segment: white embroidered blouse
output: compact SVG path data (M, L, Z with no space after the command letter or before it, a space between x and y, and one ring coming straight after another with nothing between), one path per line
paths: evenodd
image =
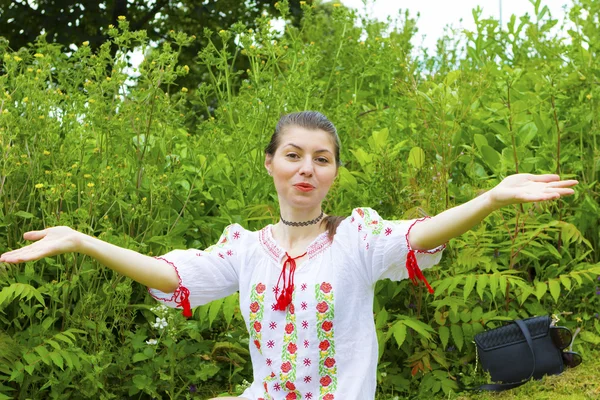
M333 240L329 240L327 232L320 234L308 247L305 261L296 270L291 304L283 311L275 310L276 294L282 287L277 285L287 253L272 238L271 224L256 232L248 231L236 223L227 227L217 244L205 250L174 250L161 257L175 267L181 282L175 293L165 293L150 288L151 295L172 307L185 307L188 293L191 308L239 291L240 306L251 340L250 350L254 382L241 396L252 400L281 399L366 400L375 398L378 349L373 313L374 286L377 280L388 278L395 280L422 278L419 268L428 268L438 263L445 245L428 251L412 251L407 239L410 228L421 220L401 221L385 221L371 208L357 208L339 225Z

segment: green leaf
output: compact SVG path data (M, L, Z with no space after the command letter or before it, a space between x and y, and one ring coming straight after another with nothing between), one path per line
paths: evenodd
M431 339L431 335L430 332L435 332L429 325L415 319L411 319L410 317L403 317L402 320L403 323L414 330L422 336L428 339Z
M545 295L548 289L547 284L544 282L539 282L539 280L536 284L535 289L535 294L539 301Z
M408 159L408 163L412 166L418 169L420 169L423 165L425 161L425 154L423 150L419 147L413 147L410 151Z
M387 312L384 307L376 316L376 327L377 329L381 329L385 327L387 323L388 316L388 312Z
M483 300L483 295L486 287L488 283L489 279L488 275L480 275L478 280L477 281L477 292L481 300Z
M235 293L225 298L223 304L223 313L226 321L228 325L230 325L235 311L235 308L238 304L238 295L239 294Z
M571 290L571 283L572 283L569 277L564 275L560 275L560 280L563 285L567 290Z
M483 313L482 307L478 306L477 306L473 308L471 315L471 320L475 322L479 321L482 319Z
M448 344L450 335L450 331L448 327L444 326L441 326L438 330L438 332L441 342L443 348L446 349Z
M28 212L22 211L18 211L13 214L14 215L25 219L29 219L34 218L34 215Z
M389 131L387 127L377 131L373 131L372 135L375 145L378 150L381 150L385 148L387 140L389 135Z
M560 284L559 280L555 279L552 279L548 281L549 285L550 292L555 301L555 303L557 303L560 296Z
M341 166L338 170L338 180L341 187L347 190L354 190L358 188L358 183L356 179L352 173L345 167Z
M537 125L532 121L524 125L519 128L517 137L519 141L519 145L523 147L530 143L533 138L537 135L538 131Z
M499 283L499 277L497 273L494 273L494 274L490 276L490 291L493 299L495 297L498 289Z
M404 342L406 338L407 330L405 325L400 321L399 321L394 324L393 328L393 334L396 341L399 347L401 347Z
M451 325L451 331L454 342L459 350L463 350L462 349L464 343L464 340L463 331L460 325Z
M464 287L464 301L466 302L469 296L473 289L476 282L476 276L472 274L471 274L467 276Z
M592 332L588 331L582 331L579 333L579 337L583 340L589 343L591 343L595 345L600 345L600 336L597 335Z
M506 135L509 133L508 128L504 125L497 123L491 123L490 126L494 131L501 135Z
M132 362L135 363L141 361L143 361L149 359L149 358L146 354L142 353L136 353L132 358Z
M212 324L216 318L219 312L224 301L223 297L222 299L218 299L211 302L209 308L209 315L208 313L209 319L209 326L212 326Z
M56 365L62 370L64 370L63 358L62 357L59 353L55 352L52 352L48 355L50 355L50 357L54 363Z
M491 147L487 145L482 145L481 150L482 157L486 164L494 171L499 170L501 157L500 153Z

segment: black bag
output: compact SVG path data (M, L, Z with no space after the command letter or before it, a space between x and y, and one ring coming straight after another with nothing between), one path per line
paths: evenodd
M481 385L478 389L483 390L502 391L522 385L532 378L539 379L546 375L559 374L563 372L564 367L561 349L556 346L550 334L550 328L552 321L549 315L521 320L516 320L507 325L480 333L474 336L479 361L483 369L489 372L493 381L505 383Z

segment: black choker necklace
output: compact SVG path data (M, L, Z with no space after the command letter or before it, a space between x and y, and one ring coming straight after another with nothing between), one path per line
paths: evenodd
M323 211L321 211L321 214L316 218L312 220L304 222L293 222L287 221L282 218L280 213L280 220L281 220L283 224L290 226L298 227L303 226L307 226L312 225L317 223L322 219L323 215Z

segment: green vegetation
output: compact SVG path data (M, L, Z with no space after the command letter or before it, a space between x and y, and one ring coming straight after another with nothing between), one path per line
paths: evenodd
M411 43L416 23L406 15L391 31L388 24L363 19L361 28L354 13L336 4L317 9L303 3L300 27L289 24L282 36L269 26L270 15L259 18L253 30L240 23L220 32L203 31L207 44L196 61L208 72L200 86L185 88L180 81L195 66L178 63L178 55L196 39L179 31L170 33L170 40L155 50L144 31L130 31L126 18L108 30L111 39L94 51L84 43L73 52L39 38L31 47L13 50L7 41L0 42L0 251L23 246L22 232L64 224L122 246L155 256L174 248L205 248L215 242L226 224L236 222L254 230L278 219L273 186L263 168L263 150L281 112L318 109L335 122L343 140L343 166L324 206L328 214L347 215L356 206L373 207L390 220L435 213L467 201L514 172L551 173L580 180L575 195L554 203L522 205L495 212L474 230L450 242L440 265L427 273L436 295L406 282L378 282L374 312L380 345L379 398L457 398L457 376L469 387L486 380L480 372L473 378L475 352L471 339L489 320L555 313L571 329L581 328L573 347L587 361L577 369L501 396L531 398L598 395L598 366L593 348L600 343L600 224L600 128L600 32L595 21L600 13L599 0L576 0L570 10L569 41L549 33L557 23L536 0L534 17L512 18L506 31L474 11L477 30L439 41L437 53L415 58ZM66 255L21 265L0 266L0 399L67 398L201 398L226 392L236 394L252 375L248 355L248 336L238 309L237 294L196 309L192 319L185 320L179 311L158 307L143 288L82 256ZM138 46L146 55L134 79L128 76L124 54ZM277 6L284 19L289 18L288 3L282 0ZM247 61L250 69L236 69L238 59Z

